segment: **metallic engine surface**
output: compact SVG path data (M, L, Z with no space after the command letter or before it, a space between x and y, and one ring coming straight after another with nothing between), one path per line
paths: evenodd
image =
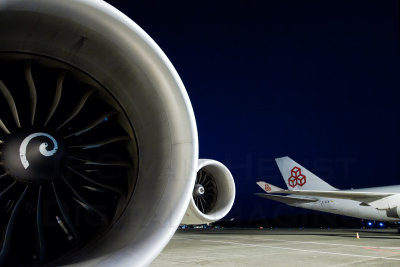
M194 201L193 196L190 200L188 209L186 212L181 224L204 224L214 222L219 220L226 216L232 207L234 202L235 196L235 184L232 175L228 169L221 163L217 161L209 159L200 159L197 171L203 170L210 173L214 178L218 188L218 192L216 204L214 208L210 212L206 214L202 213L197 207Z
M80 266L108 266L112 265L125 266L141 266L149 264L160 252L172 237L184 214L193 190L198 158L198 144L196 124L191 104L181 80L170 62L153 40L129 18L105 2L96 0L71 0L65 1L43 0L1 0L0 5L0 25L8 25L0 28L0 54L24 54L28 58L34 55L45 56L68 64L88 74L105 87L121 105L134 128L139 150L139 176L130 202L125 212L112 229L103 237L76 256L73 261Z

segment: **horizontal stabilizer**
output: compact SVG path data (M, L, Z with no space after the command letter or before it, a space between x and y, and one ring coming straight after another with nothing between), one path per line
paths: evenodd
M317 199L305 198L289 196L276 195L270 194L256 193L255 195L265 198L273 200L284 203L290 205L305 203L315 202L318 201Z
M358 201L366 203L370 203L383 198L395 195L395 193L370 192L350 191L325 191L303 190L281 190L279 191L274 191L274 193L281 194L299 195L319 197L326 197L331 198L346 199Z
M258 181L260 182L256 182L264 191L268 193L272 193L276 191L281 191L285 189L283 189L278 187L271 184L267 183L263 181Z

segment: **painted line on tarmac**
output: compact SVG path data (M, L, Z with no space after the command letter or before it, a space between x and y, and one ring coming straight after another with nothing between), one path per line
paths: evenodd
M367 247L363 247L364 249L380 252L385 252L394 254L399 255L400 255L400 252L399 251L395 251L387 249L379 248L370 247L366 246Z
M292 240L272 239L267 239L269 238L263 239L258 238L254 238L249 241L271 241L284 242L293 243L310 244L325 245L336 246L355 247L362 248L381 249L385 249L400 250L400 247L380 247L376 246L358 245L347 244L327 243L323 242L307 241L298 241ZM198 235L197 235L191 235L189 236L198 237Z
M400 261L400 258L385 257L373 256L354 254L342 253L332 252L313 250L300 249L283 247L265 245L249 244L236 242L224 241L209 240L203 239L198 240L198 239L183 238L177 237L178 238L173 238L176 239L187 240L205 242L224 244L236 245L248 247L256 247L267 248L278 249L294 251L304 252L311 253L315 253L333 255L356 257L374 259L382 259L387 260Z
M345 244L329 243L322 242L306 241L298 241L290 240L272 239L254 239L252 240L261 241L276 241L294 243L315 244L320 245L322 245L339 246L352 247L364 248L379 249L387 249L400 250L400 247L378 247L374 246L358 245Z

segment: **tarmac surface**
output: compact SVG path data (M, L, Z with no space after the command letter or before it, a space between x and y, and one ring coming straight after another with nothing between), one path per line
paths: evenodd
M267 229L186 229L178 230L170 242L156 260L152 263L151 267L162 266L379 266L400 266L400 236L395 229ZM357 232L360 238L357 240Z

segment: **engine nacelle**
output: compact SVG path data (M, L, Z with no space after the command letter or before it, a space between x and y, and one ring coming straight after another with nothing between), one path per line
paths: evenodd
M386 211L386 215L391 218L396 218L396 219L400 218L400 208L398 205L397 207L391 208Z
M0 205L7 207L1 211L0 235L0 265L76 264L80 266L147 266L161 251L175 232L190 203L191 219L193 223L214 221L225 215L232 205L235 190L230 172L221 164L207 159L198 163L198 144L197 131L193 110L185 89L173 66L155 42L129 18L102 0L0 0L0 149L2 153L0 171ZM213 177L218 193L210 211L201 214L192 197L197 169Z
M231 173L223 164L217 161L208 159L200 159L198 164L195 184L189 206L181 223L182 224L205 224L217 221L225 217L232 207L235 197L235 184Z

